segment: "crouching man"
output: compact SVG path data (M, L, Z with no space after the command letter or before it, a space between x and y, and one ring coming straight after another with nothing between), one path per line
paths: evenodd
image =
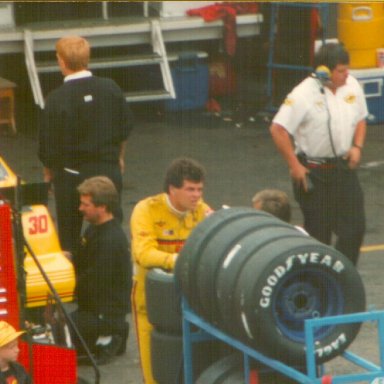
M104 364L108 362L116 355L125 351L126 340L129 332L129 325L126 321L126 316L129 311L129 307L132 276L129 246L127 238L118 220L114 218L113 213L119 203L118 193L113 183L109 178L102 176L97 176L85 180L77 189L80 195L80 211L89 225L81 239L75 260L76 282L76 294L79 308L73 313L72 317L80 332L90 349L94 353L98 364ZM81 351L81 346L78 339L74 337L75 346Z

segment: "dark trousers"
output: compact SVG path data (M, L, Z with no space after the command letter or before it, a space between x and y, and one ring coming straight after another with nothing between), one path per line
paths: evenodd
M83 164L76 168L79 173L78 175L68 172L63 169L58 170L54 170L54 178L53 183L55 196L58 232L61 245L64 250L74 253L78 244L83 221L82 216L79 211L79 196L76 188L81 182L90 177L103 175L110 178L114 183L121 199L122 183L122 176L118 164L110 163L105 163L92 162ZM122 221L122 209L120 207L118 212L114 212L115 216Z
M114 315L107 318L102 318L97 314L92 312L81 310L77 310L71 313L71 317L73 321L91 352L94 352L97 340L99 336L120 335L124 343L126 342L129 332L129 324L125 319L125 315ZM72 330L71 335L74 345L78 352L84 352L83 346L75 332Z
M359 257L359 250L362 244L365 230L365 218L363 193L355 170L349 169L345 163L334 168L326 169L319 168L311 169L310 177L314 187L312 191L308 193L294 185L294 191L295 197L301 208L304 218L304 228L309 234L325 244L330 244L333 232L337 237L335 248L346 256L356 265Z

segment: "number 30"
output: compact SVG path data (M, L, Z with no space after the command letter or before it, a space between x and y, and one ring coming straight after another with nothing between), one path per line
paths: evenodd
M47 216L45 215L41 215L39 216L33 216L29 218L29 226L28 230L30 235L35 235L39 233L46 233L48 230L48 223Z

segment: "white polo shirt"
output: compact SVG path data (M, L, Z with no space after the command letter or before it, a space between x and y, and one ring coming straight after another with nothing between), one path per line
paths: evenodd
M310 157L334 157L329 136L329 127L332 134L332 138L337 156L343 156L351 147L357 123L367 117L368 111L364 93L358 81L349 74L345 85L337 88L335 95L326 87L322 88L317 80L310 76L297 85L287 97L272 121L282 126L294 137L296 153L303 153Z

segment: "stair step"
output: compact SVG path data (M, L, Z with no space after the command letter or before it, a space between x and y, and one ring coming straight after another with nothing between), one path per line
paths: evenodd
M93 58L89 64L89 69L98 69L117 68L133 66L144 65L152 65L161 63L163 59L161 56L155 53L149 53L151 54L140 55L118 56L98 58ZM58 65L56 61L47 61L45 62L40 62L36 63L36 68L39 73L51 73L60 71Z
M171 93L163 89L161 90L149 90L143 91L129 92L125 92L124 95L127 101L131 102L150 101L163 100L170 99L172 98Z
M171 99L175 97L172 75L170 70L169 61L177 60L178 56L174 54L169 57L166 52L159 20L150 19L150 39L153 52L151 53L129 55L120 50L113 53L108 51L110 57L93 57L89 65L89 69L106 69L139 66L159 65L163 83L165 89L155 90L148 90L126 93L125 98L127 101L134 102ZM25 29L24 34L25 45L24 49L26 60L26 65L35 102L40 108L44 108L44 99L39 74L46 73L57 73L60 69L56 61L43 60L43 55L40 55L40 59L37 63L33 49L34 37L31 31ZM45 52L45 57L50 49Z

